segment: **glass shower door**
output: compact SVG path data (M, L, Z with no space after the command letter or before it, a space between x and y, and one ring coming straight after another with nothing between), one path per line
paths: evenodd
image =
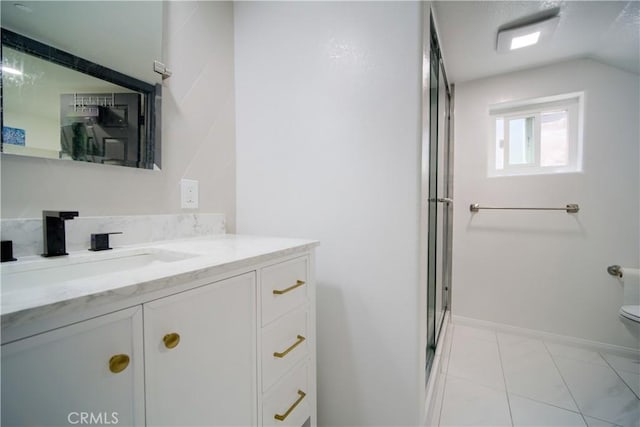
M451 205L449 176L450 143L449 138L450 94L437 40L432 24L430 61L429 98L430 113L429 120L429 144L428 225L427 246L428 250L427 271L427 362L428 366L435 352L445 314L448 307L448 293L450 277L450 231L452 207Z
M436 294L438 249L437 192L438 170L438 88L439 66L438 55L434 48L432 35L431 48L429 91L430 102L429 133L429 155L428 230L427 293L427 363L429 364L435 352L436 344L436 332L437 302Z
M450 242L448 231L451 218L450 212L452 200L449 196L449 115L450 95L447 87L443 64L439 60L438 99L438 107L437 164L436 191L436 254L435 309L435 342L437 343L440 333L445 312L448 307L448 285L450 274L449 246Z

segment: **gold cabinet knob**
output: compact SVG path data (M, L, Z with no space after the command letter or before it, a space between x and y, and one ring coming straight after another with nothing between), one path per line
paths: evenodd
M109 370L113 373L119 373L126 369L130 362L130 357L125 354L118 354L111 357L109 361Z
M180 335L177 333L168 333L170 334L166 334L163 338L163 341L166 348L171 349L175 348L179 343L180 341Z

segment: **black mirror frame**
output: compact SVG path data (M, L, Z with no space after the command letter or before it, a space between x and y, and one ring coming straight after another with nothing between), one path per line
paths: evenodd
M138 162L138 168L152 169L161 167L161 111L162 89L161 84L152 84L142 81L119 72L89 61L53 47L6 29L1 28L1 45L10 47L25 53L103 80L142 93L145 99L145 117L148 122L145 126L145 136L146 140L144 158ZM3 111L4 107L2 85L2 72L0 68L0 127L3 127ZM0 152L4 144L0 143Z

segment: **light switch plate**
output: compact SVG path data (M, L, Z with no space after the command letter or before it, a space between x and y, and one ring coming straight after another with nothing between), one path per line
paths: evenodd
M181 179L181 207L184 209L194 209L198 208L199 197L198 196L198 189L199 183L197 180Z

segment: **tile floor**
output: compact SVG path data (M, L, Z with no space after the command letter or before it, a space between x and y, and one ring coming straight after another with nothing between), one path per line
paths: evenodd
M431 424L435 426L604 426L640 427L640 357L630 358L550 342L540 339L466 326L451 324L445 340L439 372L440 377Z

